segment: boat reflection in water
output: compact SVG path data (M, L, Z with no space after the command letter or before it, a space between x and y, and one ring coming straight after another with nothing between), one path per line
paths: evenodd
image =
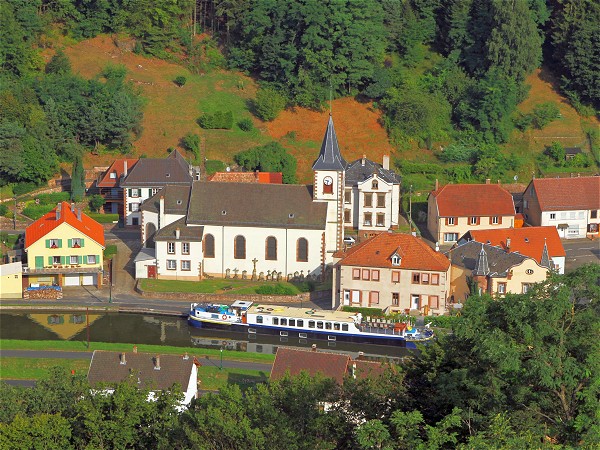
M0 339L39 340L61 340L80 341L84 349L88 334L91 342L98 342L166 345L180 347L191 347L231 350L252 353L275 354L278 346L309 348L315 343L320 351L329 351L349 354L356 358L361 351L366 358L379 358L384 357L398 359L414 354L415 344L408 342L400 342L396 345L375 345L305 339L267 335L259 335L213 329L189 327L185 318L155 315L144 315L124 313L102 313L95 311L91 313L70 311L66 312L56 311L49 312L33 311L5 312L0 313Z

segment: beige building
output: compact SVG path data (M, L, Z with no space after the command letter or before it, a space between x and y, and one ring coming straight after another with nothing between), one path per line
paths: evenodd
M15 263L4 264L0 265L0 299L7 299L22 298L22 266L21 262L13 262Z
M431 192L428 199L428 216L427 220L428 228L434 240L440 244L453 244L464 234L469 230L510 228L515 226L515 209L512 195L498 184L451 184L438 188Z
M448 297L450 270L450 263L444 255L431 249L424 241L411 235L395 233L383 233L335 255L337 262L334 267L334 285L332 307L336 308L341 305L379 308L389 313L418 310L425 314L432 313L441 314L446 312L446 301Z
M510 252L502 248L473 241L469 241L450 250L446 255L451 263L450 287L449 292L451 301L456 304L463 304L477 284L478 292L501 297L508 293L526 293L533 284L545 281L549 273L550 262L547 251L540 264L534 259L516 252Z

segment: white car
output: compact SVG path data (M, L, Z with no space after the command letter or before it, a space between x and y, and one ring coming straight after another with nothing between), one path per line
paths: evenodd
M350 236L345 236L343 240L344 243L348 245L351 245L355 243L356 241L356 239L354 237Z

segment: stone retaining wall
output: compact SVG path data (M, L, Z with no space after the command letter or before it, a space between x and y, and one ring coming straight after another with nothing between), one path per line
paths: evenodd
M156 298L180 300L187 300L191 302L226 303L231 303L236 300L249 301L256 303L292 303L309 302L316 295L331 297L331 291L311 292L302 293L295 295L272 295L250 294L241 295L237 294L194 293L175 293L149 292L142 290L136 281L135 290L142 296L148 298Z

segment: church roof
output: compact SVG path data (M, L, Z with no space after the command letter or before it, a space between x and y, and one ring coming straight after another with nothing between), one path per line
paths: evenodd
M195 181L192 186L187 219L187 224L259 227L277 227L301 229L325 229L326 224L327 204L323 202L313 202L312 191L308 186L279 184L209 182Z
M349 164L345 173L345 182L346 186L353 186L370 178L373 174L377 174L378 177L388 183L393 184L399 184L401 181L401 177L391 170L384 169L382 165L365 158L361 158Z
M318 157L313 164L312 169L315 170L326 170L341 171L345 170L348 164L341 155L332 118L330 115L326 131Z

